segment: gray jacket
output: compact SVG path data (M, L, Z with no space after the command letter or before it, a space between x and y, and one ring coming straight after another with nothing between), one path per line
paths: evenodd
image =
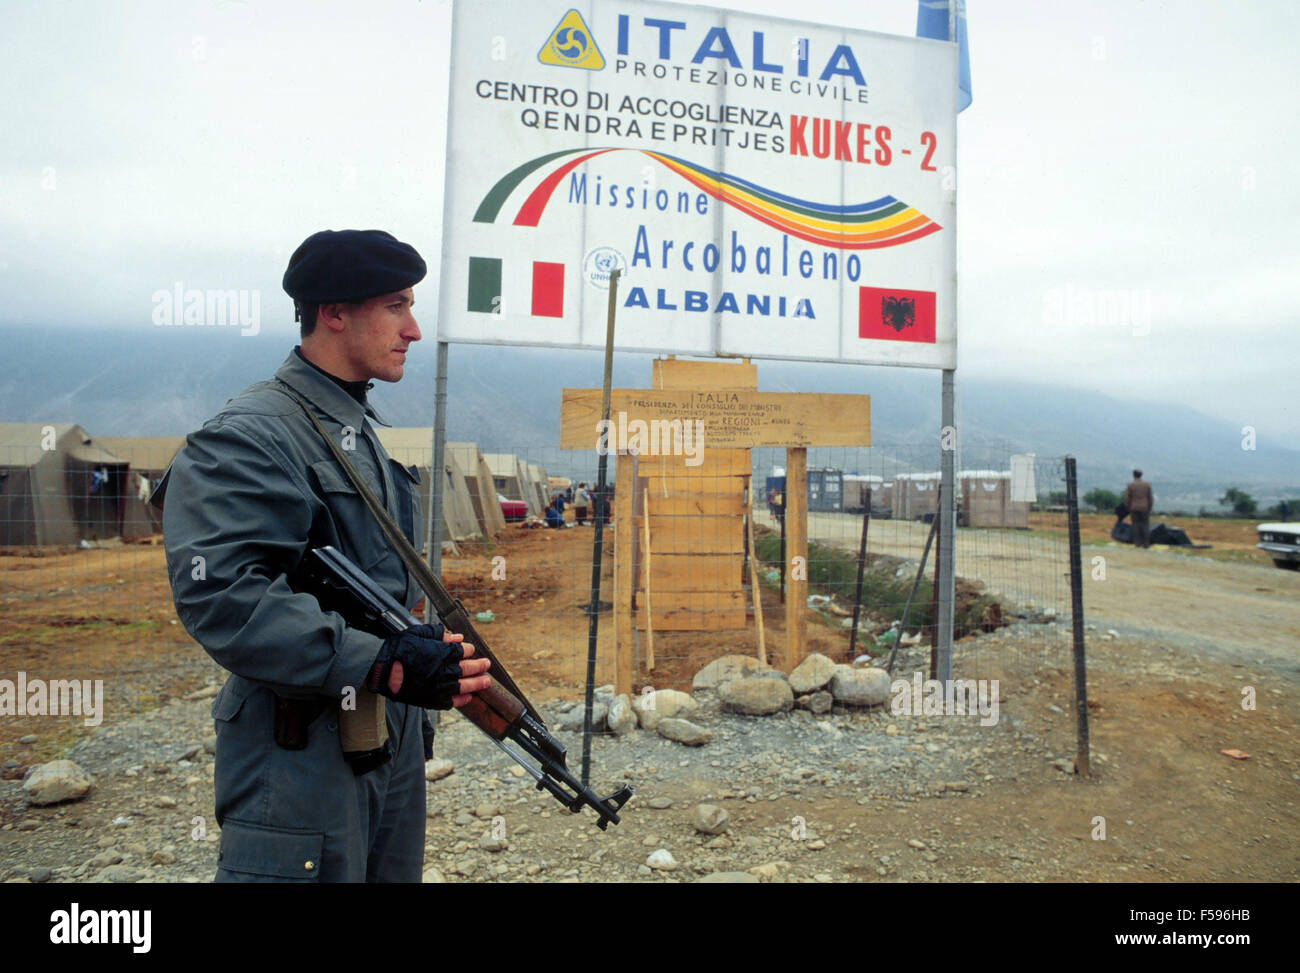
M190 434L151 500L163 508L163 533L169 577L178 618L215 661L241 679L272 689L283 696L339 698L345 687L360 687L383 641L378 637L346 626L338 614L324 611L312 595L292 591L287 580L310 548L330 544L357 563L375 582L411 608L422 595L361 498L299 406L280 386L285 382L312 404L324 427L344 446L358 471L418 550L424 537L416 471L388 458L368 421L383 422L369 405L365 406L292 352L271 380L255 384L231 401L198 431ZM241 698L255 687L227 685Z

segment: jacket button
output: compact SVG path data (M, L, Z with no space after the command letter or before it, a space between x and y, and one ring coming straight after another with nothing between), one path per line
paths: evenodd
M305 870L310 871L314 870L315 865L313 861L308 860L304 864Z

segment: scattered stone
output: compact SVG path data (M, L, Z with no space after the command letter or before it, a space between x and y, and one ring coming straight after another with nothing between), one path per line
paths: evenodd
M206 738L203 744L203 750L209 754L215 754L216 748L216 735L212 734Z
M789 863L784 861L771 862L756 866L749 869L750 873L761 879L776 879L782 870L789 867Z
M167 849L161 849L154 852L151 858L154 864L161 865L167 865L174 864L176 860L176 855L171 851Z
M221 685L207 685L200 689L187 694L182 697L185 701L195 701L215 697L221 690Z
M701 804L696 806L692 816L692 825L697 832L709 835L721 835L727 830L730 817L729 813L724 809L712 804Z
M666 797L661 796L657 796L649 799L646 803L650 808L658 810L665 810L672 806L672 800Z
M33 767L23 785L24 798L31 804L41 806L83 798L93 786L93 778L72 760L56 760Z
M455 766L453 761L445 759L434 759L426 762L425 767L425 779L430 782L434 782L445 778L454 772Z
M116 864L103 869L96 878L96 882L111 883L136 883L145 877L145 873L141 870L130 865Z
M489 802L485 802L476 806L473 811L474 816L481 819L494 817L502 813L499 805Z
M26 819L18 823L16 827L18 831L28 832L37 830L40 826L40 822L32 819Z
M49 881L53 874L52 868L44 867L35 867L28 871L28 878L30 882L38 884L44 883Z
M442 872L437 868L432 866L424 870L422 877L422 883L427 884L446 884L446 879Z
M18 738L18 743L30 745L36 743L38 739L37 735L33 734L28 734Z
M176 799L169 796L164 795L158 797L155 802L156 806L160 808L173 808L177 807L178 803Z
M800 696L795 699L795 704L799 709L820 715L831 712L833 705L833 697L830 692L822 690L804 696Z
M824 850L827 846L825 840L817 839L807 843L805 847L811 851L817 851Z
M631 702L642 728L650 730L656 729L661 720L678 717L695 711L699 704L689 694L669 689L663 689L640 694L632 698Z
M884 669L876 668L855 669L846 665L837 665L830 683L830 691L836 701L849 706L872 706L882 704L889 696L891 684L890 676Z
M557 729L571 731L583 731L585 726L585 703L575 707L560 717L556 724ZM602 732L605 728L608 712L608 707L606 703L599 701L593 701L592 716L592 726L593 732Z
M610 702L606 720L606 724L610 732L620 736L637 728L637 717L632 705L631 697L626 694L619 694Z
M825 655L815 652L808 655L789 675L789 684L794 693L799 694L813 693L826 687L834 674L837 664Z
M733 847L733 842L724 834L712 839L705 844L705 847L711 850L725 850Z
M1060 758L1052 762L1052 766L1061 771L1068 774L1075 774L1075 768L1072 760L1065 758Z
M907 843L910 847L919 850L925 850L927 847L926 843L918 839L909 839Z
M1051 712L1059 715L1064 713L1064 710L1060 707L1054 704L1050 704L1048 708Z
M664 871L672 871L678 869L678 864L672 854L666 849L661 848L648 855L646 862L646 866L653 870Z
M710 742L713 737L712 732L685 719L676 718L660 719L655 727L661 736L688 746L700 746Z
M730 654L722 657L711 662L696 673L692 681L693 690L717 689L722 683L750 676L757 670L770 668L753 656Z
M748 884L759 883L760 880L758 876L748 872L726 871L728 872L713 872L701 877L697 882L703 884Z
M503 838L497 838L489 834L481 838L477 846L482 850L494 853L498 853L507 849L509 843Z
M717 690L724 710L758 716L787 711L793 708L794 700L790 685L782 679L760 678L743 678L724 683Z
M961 792L965 792L969 791L969 783L962 781L944 782L942 789L946 791Z

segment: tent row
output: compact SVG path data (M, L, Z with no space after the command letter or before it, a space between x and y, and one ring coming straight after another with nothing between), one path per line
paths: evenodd
M0 546L72 545L82 541L115 538L135 540L161 534L161 515L146 500L185 441L183 437L91 437L81 426L68 423L0 423ZM495 537L506 527L498 496L497 477L475 442L446 443L443 479L443 540L456 541ZM416 468L420 475L423 509L428 515L432 481L432 430L427 428L378 428L379 439L394 460ZM513 474L515 498L526 500L530 513L542 514L548 501L547 474L542 468L510 458L516 463ZM416 533L426 537L427 524L420 524Z
M551 498L550 478L545 469L537 464L525 462L513 454L499 453L489 453L484 456L490 468L497 492L508 499L525 502L529 516L543 516Z

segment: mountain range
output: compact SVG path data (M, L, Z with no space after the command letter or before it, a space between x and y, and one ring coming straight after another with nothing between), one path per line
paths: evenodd
M1043 459L1071 454L1077 458L1081 493L1098 486L1120 491L1137 464L1156 488L1157 508L1218 509L1217 500L1230 485L1246 491L1264 506L1282 497L1300 497L1300 451L1249 441L1240 428L1177 404L1119 399L1086 389L965 377L958 371L956 402L960 468L1006 468L1010 453L1033 452ZM275 370L295 343L291 332L242 337L236 329L152 328L146 332L70 327L45 330L0 328L0 422L76 422L95 436L179 435L198 427L230 397ZM449 349L447 438L477 441L484 451L515 451L555 473L595 478L593 454L558 451L561 389L569 387L595 388L601 385L603 357L599 352L457 344ZM937 469L941 377L929 370L759 361L758 370L761 391L865 393L871 395L872 450L813 450L808 462L866 473ZM427 426L431 423L435 375L433 341L416 345L400 385L378 384L371 396L380 415L394 426ZM616 354L613 373L615 388L646 388L650 385L650 355ZM780 450L756 451L755 470L781 464Z

